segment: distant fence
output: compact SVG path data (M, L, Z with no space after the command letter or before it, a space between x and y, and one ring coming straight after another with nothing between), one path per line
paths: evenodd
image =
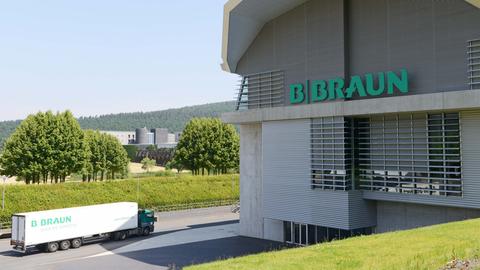
M0 234L2 230L7 229L11 229L11 222L8 222L4 223L0 223Z
M229 200L222 200L203 202L187 203L185 204L169 205L157 207L153 207L153 211L154 210L158 212L164 212L173 211L184 210L200 208L217 207L222 206L226 206L230 205L235 206L239 203L238 199L233 199Z
M239 203L238 199L232 199L230 200L222 200L202 202L189 203L183 204L169 205L157 207L152 207L153 210L157 212L162 212L175 211L202 208L216 207L223 206L227 206L232 205L232 212L237 212ZM5 223L0 223L0 230L11 229L11 222L7 222Z

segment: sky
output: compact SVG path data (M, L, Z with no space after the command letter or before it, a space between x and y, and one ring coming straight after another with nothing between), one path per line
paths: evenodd
M155 0L86 0L76 1L54 0L0 0L0 121L5 120L23 119L29 114L47 110L58 111L69 109L77 116L90 116L122 112L149 111L222 101L232 100L239 76L221 71L221 46L224 0L177 0L173 1Z

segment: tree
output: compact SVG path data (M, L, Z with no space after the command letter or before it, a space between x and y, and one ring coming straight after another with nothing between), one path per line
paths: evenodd
M106 142L106 156L108 177L111 179L115 179L117 173L121 175L122 178L126 176L128 172L128 168L129 160L128 155L126 151L121 144L114 136L106 134L102 134L103 138Z
M127 153L129 159L133 162L135 159L139 150L137 146L135 145L125 145L123 146Z
M142 167L142 169L147 171L147 173L148 173L150 169L154 167L156 165L156 161L153 159L151 159L147 157L146 157L141 161Z
M129 161L127 152L116 138L110 135L98 132L99 131L85 130L85 148L84 152L87 159L83 164L82 172L84 181L98 180L110 179L115 179L117 174L120 174L124 178L128 172L128 165Z
M46 183L49 178L52 183L65 182L66 178L73 173L81 173L84 181L96 180L100 174L100 179L110 178L115 179L119 173L123 178L128 172L128 155L118 140L111 135L101 134L97 131L82 131L77 121L69 111L55 114L49 111L45 113L40 112L29 116L21 123L12 135L6 142L4 150L0 158L0 174L11 176L16 176L28 183Z
M230 169L238 169L239 157L239 138L235 129L232 125L226 124L215 118L193 118L187 125L183 132L175 152L172 162L170 162L170 166L180 169L185 168L191 170L193 174L208 173L225 173Z
M53 114L49 111L45 113L40 112L35 115L28 116L19 126L5 144L5 148L0 163L2 169L2 173L11 176L17 176L25 180L27 184L34 183L46 182L49 176L52 182L65 181L66 177L72 173L78 171L81 167L84 154L83 151L83 133L78 123L69 111L62 113Z
M84 156L84 145L83 147L84 139L84 133L77 121L69 111L58 114L53 119L53 123L49 124L47 132L49 141L49 145L53 151L53 156L52 160L54 164L50 170L55 181L59 180L63 183L67 176L71 175L72 173L80 171L82 167L82 163Z

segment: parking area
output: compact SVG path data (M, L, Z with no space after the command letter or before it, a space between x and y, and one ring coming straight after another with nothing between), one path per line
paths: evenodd
M281 248L283 244L274 242L238 236L238 214L230 212L230 207L217 207L211 208L160 213L155 231L150 237L138 237L119 242L111 241L87 245L75 250L62 251L51 254L36 252L25 256L10 250L9 239L0 240L0 264L2 269L70 269L91 269L95 268L102 269L180 269L184 266L255 253Z

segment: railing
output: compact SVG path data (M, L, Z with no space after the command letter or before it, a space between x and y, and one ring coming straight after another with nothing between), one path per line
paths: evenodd
M470 89L480 89L480 39L475 39L477 40L472 40L468 41L467 51L468 69L468 76Z
M265 72L247 75L241 78L238 92L236 95L236 110L253 109L271 107L275 107L284 105L284 71L268 71L270 72Z
M11 229L11 222L7 222L3 223L0 223L0 234L2 230L7 229Z
M200 208L217 207L222 206L237 205L238 203L238 199L233 199L229 200L220 200L216 201L200 202L181 204L173 205L169 205L157 207L153 207L153 209L157 212L166 212L171 211L186 210Z

